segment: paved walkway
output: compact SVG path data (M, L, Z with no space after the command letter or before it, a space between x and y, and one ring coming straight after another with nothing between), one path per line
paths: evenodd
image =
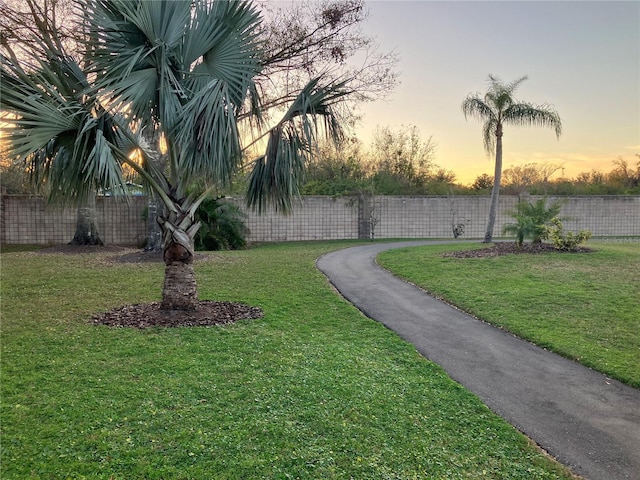
M380 251L395 248L447 242L420 241L369 245L345 249L321 257L316 264L343 296L369 317L382 323L416 346L421 354L443 367L451 377L479 396L490 408L536 442L574 472L590 480L640 479L640 390L631 388L594 371L521 340L442 303L410 284L396 278L376 265L375 258Z

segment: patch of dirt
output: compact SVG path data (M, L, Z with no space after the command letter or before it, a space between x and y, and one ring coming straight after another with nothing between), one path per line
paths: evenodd
M200 301L196 310L192 311L172 310L174 311L161 310L159 302L140 304L127 305L105 312L93 315L92 319L93 325L105 325L113 327L127 327L143 329L153 327L196 327L225 325L230 324L242 319L255 319L264 317L261 309L238 303L209 301Z
M488 247L480 249L467 250L463 251L449 252L443 255L444 257L461 258L479 258L494 257L511 254L530 254L549 253L549 252L561 254L584 253L593 252L594 250L584 247L579 247L575 250L571 251L565 251L557 250L553 245L546 243L526 243L519 247L513 242L500 242Z
M91 254L114 254L109 259L114 262L125 263L159 263L163 262L163 256L162 252L147 252L143 250L132 247L116 245L106 245L102 246L98 245L82 245L60 244L38 250L33 253L40 254L66 254L70 255ZM195 261L205 259L211 257L211 252L205 253L197 253L193 256Z
M99 245L83 245L62 244L40 249L34 252L38 254L68 254L70 255L85 254L114 253L120 253L131 250L131 247L112 245L107 245L103 246Z
M121 255L113 259L117 262L126 263L152 263L163 262L163 252L147 252L143 250L137 250L137 251Z

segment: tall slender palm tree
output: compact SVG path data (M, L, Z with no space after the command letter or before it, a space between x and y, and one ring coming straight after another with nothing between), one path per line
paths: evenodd
M165 204L159 219L163 232L165 272L162 309L196 309L198 302L193 264L193 239L200 226L194 212L210 191L196 197L188 192L195 180L209 179L216 188L228 184L242 163L244 147L239 123L245 119L261 130L258 136L266 138L266 151L254 161L247 197L248 205L261 210L272 204L280 210L290 210L306 162L319 133L338 139L342 133L331 106L346 95L342 82L323 85L321 77L311 80L297 96L279 122L269 128L262 121L259 95L254 80L260 72L262 48L258 35L260 13L250 1L206 0L176 1L104 0L76 0L87 34L84 77L93 79L82 91L82 97L61 98L56 87L49 88L51 78L65 77L50 67L51 59L44 60L36 71L27 73L13 67L10 59L2 58L3 109L16 115L9 135L14 153L31 160L49 174L52 183L62 194L86 188L87 171L96 172L102 185L122 183L121 167L126 164L136 170ZM167 146L168 167L162 171L155 160L159 154L142 139L161 136ZM130 157L133 145L143 153L141 165ZM64 142L64 163L60 161L60 149L50 147ZM128 128L136 125L137 135Z
M561 135L562 129L560 117L554 109L547 105L534 105L530 103L520 102L513 98L513 93L522 82L527 79L527 75L508 84L503 83L497 76L489 75L489 89L482 98L479 93L469 94L462 103L462 108L465 118L474 117L484 122L483 129L484 147L488 154L495 154L495 169L488 222L483 242L491 242L496 217L501 181L503 157L503 131L504 125L529 126L540 126L554 128L557 138Z

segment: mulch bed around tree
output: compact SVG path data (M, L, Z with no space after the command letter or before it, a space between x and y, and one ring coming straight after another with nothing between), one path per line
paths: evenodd
M579 247L573 251L565 251L557 250L553 245L546 243L524 243L520 248L513 242L498 242L491 246L485 248L452 252L445 253L443 257L462 258L477 258L494 257L511 254L530 254L549 253L549 252L561 254L572 253L584 253L593 252L594 250L584 247Z
M257 319L263 317L263 311L259 308L239 303L215 301L200 300L195 311L169 310L161 310L159 302L127 305L93 315L91 322L95 325L104 325L112 327L128 327L141 329L152 327L198 327L227 325L243 319ZM83 246L64 244L41 249L33 253L40 254L63 254L67 255L88 254L108 254L108 262L125 263L134 263L163 262L162 253L145 252L127 247L117 246ZM196 254L195 261L206 258L208 254Z
M120 327L146 328L153 327L196 327L226 325L242 319L253 319L262 318L263 314L261 309L238 303L209 301L202 300L195 311L168 310L161 310L159 302L140 304L127 305L105 312L93 315L93 324Z

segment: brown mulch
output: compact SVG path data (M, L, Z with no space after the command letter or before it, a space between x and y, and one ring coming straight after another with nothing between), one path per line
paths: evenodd
M113 327L129 327L142 329L152 327L197 327L227 325L243 319L253 319L262 318L263 314L261 309L238 303L209 301L202 300L195 311L174 310L170 311L160 309L160 303L156 302L141 304L126 305L112 310L94 315L92 319L94 325L105 325Z
M494 257L511 254L532 254L547 253L551 252L560 254L573 253L586 253L595 251L585 247L579 247L575 250L571 251L565 251L557 250L553 245L546 243L524 243L520 248L513 242L500 242L485 248L444 253L443 257L464 258L479 258Z
M95 325L104 325L112 327L126 327L143 329L153 327L201 327L227 325L243 319L257 319L263 317L263 311L259 308L239 303L216 301L200 300L195 311L173 310L161 310L159 302L127 305L93 315L91 322ZM130 247L108 245L104 246L82 246L67 244L61 244L39 250L33 253L40 254L63 254L67 255L90 254L106 254L107 262L136 263L163 262L162 253L145 252L141 250ZM207 254L196 253L195 261L208 258Z

